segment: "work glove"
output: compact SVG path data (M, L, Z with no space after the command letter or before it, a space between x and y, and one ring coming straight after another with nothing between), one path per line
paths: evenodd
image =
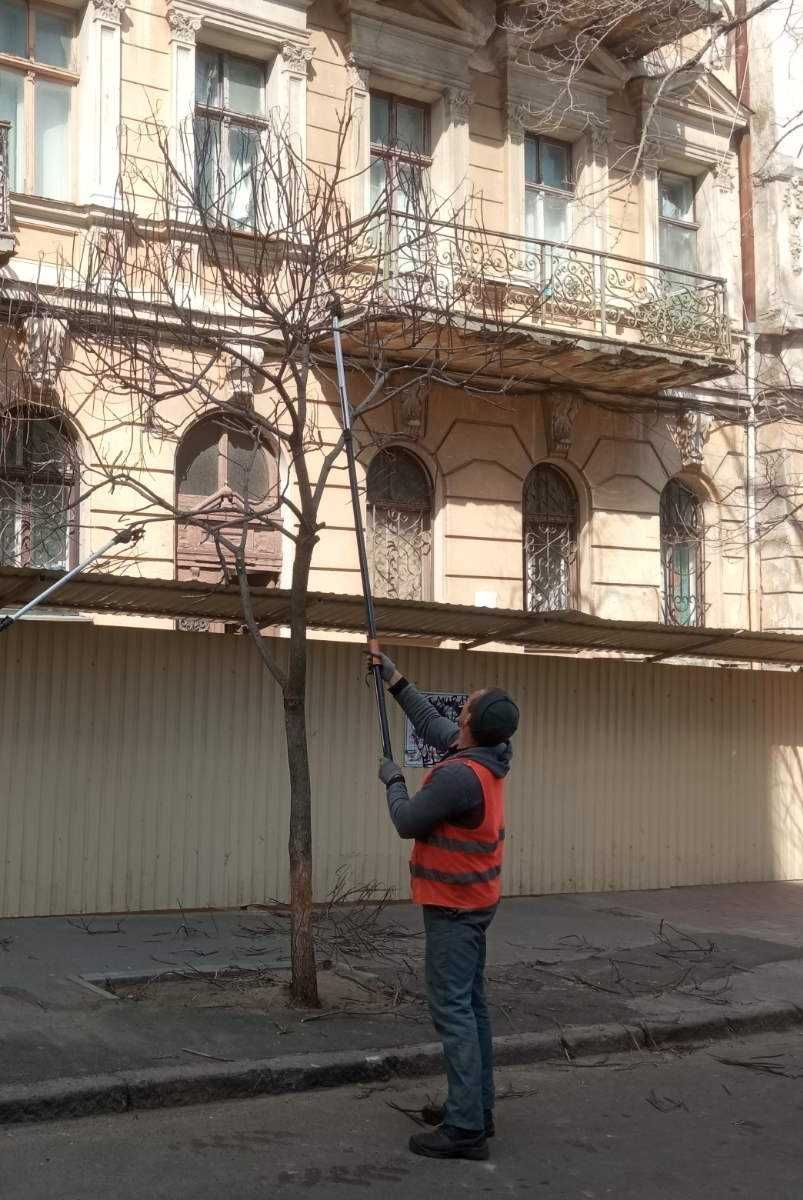
M386 655L380 651L379 657L381 665L381 675L385 684L389 684L397 670L395 663ZM369 670L373 663L373 657L369 651L367 661L368 661Z
M385 786L389 786L393 782L399 780L404 780L403 772L393 759L385 757L380 760L379 779Z

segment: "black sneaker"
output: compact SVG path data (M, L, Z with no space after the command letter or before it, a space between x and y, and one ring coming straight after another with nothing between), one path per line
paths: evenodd
M416 1154L427 1157L443 1159L458 1158L473 1160L487 1160L489 1156L489 1149L484 1131L469 1131L446 1125L441 1125L432 1132L416 1134L410 1138L409 1147Z
M435 1126L442 1125L445 1114L445 1105L436 1106L430 1105L426 1105L421 1111L421 1117L428 1124ZM495 1137L495 1130L494 1115L492 1110L484 1110L484 1131L486 1139Z

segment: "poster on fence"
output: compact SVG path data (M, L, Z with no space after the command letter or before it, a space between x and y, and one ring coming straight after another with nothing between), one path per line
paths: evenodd
M408 718L405 723L405 743L404 766L412 768L432 767L442 758L442 752L426 746L417 736ZM465 693L423 693L440 714L456 722L467 697Z

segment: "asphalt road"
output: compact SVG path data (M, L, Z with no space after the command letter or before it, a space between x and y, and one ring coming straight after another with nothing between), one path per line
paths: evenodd
M642 1053L499 1072L498 1133L489 1163L439 1162L415 1158L405 1147L414 1124L386 1102L412 1106L437 1093L441 1080L323 1092L0 1130L0 1197L4 1200L130 1200L169 1198L173 1200L335 1200L363 1196L394 1200L449 1197L528 1196L560 1200L719 1200L738 1196L758 1200L800 1200L803 1195L803 1033L788 1033L712 1045L686 1053Z

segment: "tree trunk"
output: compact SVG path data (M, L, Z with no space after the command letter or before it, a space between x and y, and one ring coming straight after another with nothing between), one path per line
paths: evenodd
M311 790L304 697L285 695L284 707L290 786L290 821L289 844L291 928L291 999L296 1004L312 1007L319 1006L313 930Z
M284 709L290 788L289 852L291 927L291 999L293 1003L310 1007L319 1007L313 928L311 786L305 709L307 660L306 601L310 566L315 538L299 538L296 548L291 593L289 660L284 697Z

